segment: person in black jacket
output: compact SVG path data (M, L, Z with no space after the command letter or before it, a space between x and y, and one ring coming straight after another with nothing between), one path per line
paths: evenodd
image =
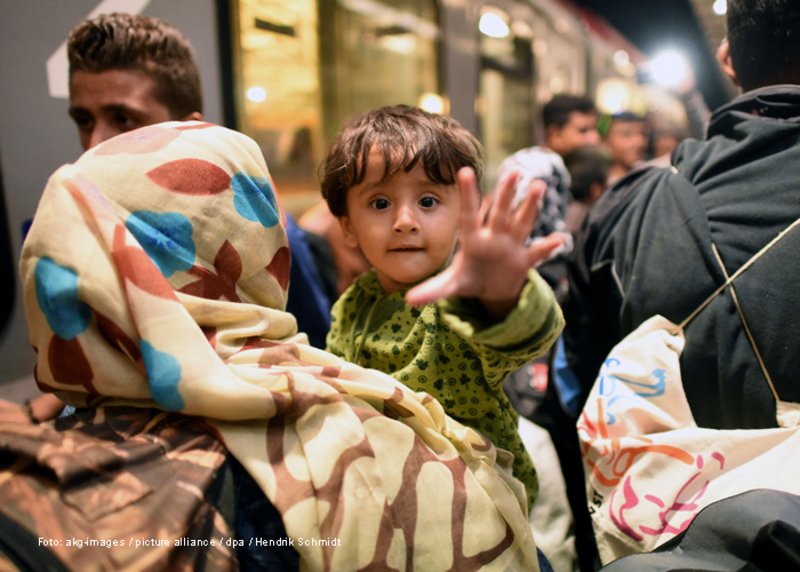
M741 96L713 112L705 140L687 139L674 152L671 165L662 168L646 167L630 173L604 194L591 211L568 264L569 293L565 305L566 326L561 355L556 357L560 382L571 381L579 413L611 348L648 318L659 313L677 324L686 318L751 257L800 216L800 170L800 51L796 50L800 26L800 4L789 0L731 0L728 4L728 35L717 54L724 71L743 90ZM698 426L719 429L751 429L777 426L776 407L781 402L800 403L800 354L794 350L800 340L800 308L794 300L794 286L800 276L800 261L796 256L800 235L793 231L695 317L685 330L686 346L680 361L687 401ZM580 472L580 456L576 448L564 469L567 482L575 482L567 472ZM561 424L565 431L572 432L574 422Z
M800 216L798 196L800 147L800 53L796 48L800 19L800 5L786 0L735 0L728 6L728 37L717 53L724 70L745 93L713 114L705 141L687 140L675 151L671 167L634 172L603 196L589 216L589 224L580 238L570 265L570 298L567 304L566 359L584 391L584 400L606 355L619 340L652 315L660 314L677 323L684 319L748 259ZM692 321L686 332L686 348L680 360L689 402L698 424L715 428L758 428L775 426L776 400L800 402L800 354L790 350L800 339L800 313L792 292L800 271L800 263L794 253L800 237L792 234L759 261Z

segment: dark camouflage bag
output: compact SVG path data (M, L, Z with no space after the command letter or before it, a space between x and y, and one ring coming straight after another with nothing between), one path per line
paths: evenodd
M0 569L41 570L230 570L238 568L230 530L231 514L223 515L221 507L232 507L232 487L226 477L226 450L201 420L156 410L118 407L83 410L52 423L37 425L27 420L20 407L5 403L0 410Z

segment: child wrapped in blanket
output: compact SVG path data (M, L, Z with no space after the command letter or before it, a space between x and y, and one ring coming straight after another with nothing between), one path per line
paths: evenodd
M242 504L242 495L234 491L236 524L215 516L207 531L236 540L239 563L277 550L252 543L254 529L240 526L244 517L254 526L276 513L305 570L397 569L537 569L537 551L525 513L524 487L497 461L496 450L477 433L447 416L438 402L413 391L390 376L355 365L308 345L293 316L285 312L290 256L282 212L264 159L256 143L242 134L206 123L176 122L144 127L101 143L50 177L23 249L20 269L31 344L37 349L36 379L41 389L53 392L77 409L72 416L34 426L0 423L0 446L8 453L0 470L0 509L34 537L86 536L158 538L167 541L131 550L125 545L80 552L55 543L48 549L71 568L171 568L176 562L224 560L233 568L236 556L226 547L196 549L176 541L197 536L197 504L213 497L223 460L232 456L242 466L261 501ZM59 520L58 532L29 510L46 499ZM42 480L42 471L62 478Z
M502 387L506 376L549 349L563 329L563 317L551 289L533 267L553 254L564 243L564 236L556 232L529 245L525 242L535 222L545 183L536 180L518 209L512 209L516 174L499 181L494 202L479 209L478 177L482 166L480 142L455 120L403 105L376 109L361 116L342 131L324 162L322 192L332 213L338 217L347 243L360 248L374 269L359 277L334 305L326 349L349 361L386 372L416 391L426 392L441 402L449 415L484 434L495 446L513 453L513 472L526 486L529 506L535 499L538 489L535 469L518 433L518 417Z

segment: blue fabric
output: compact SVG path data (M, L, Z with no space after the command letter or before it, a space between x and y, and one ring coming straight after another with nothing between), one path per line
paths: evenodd
M571 415L577 419L582 406L581 391L581 386L577 377L567 363L564 347L564 343L563 336L560 336L556 343L553 361L553 370L554 368L553 380L559 400L563 408Z
M233 473L235 496L235 538L243 542L235 547L239 561L239 569L243 571L272 571L289 572L299 570L300 564L299 555L294 548L294 539L290 539L283 523L280 513L264 494L255 481L236 459L230 456L229 461Z
M307 241L305 232L300 228L291 216L287 214L286 232L288 236L291 254L290 283L288 293L287 311L294 315L297 320L299 330L306 333L312 346L325 349L325 339L331 324L331 301L325 293L323 289L321 276L314 263L313 257Z
M537 547L537 556L540 572L555 572L550 562L542 551Z

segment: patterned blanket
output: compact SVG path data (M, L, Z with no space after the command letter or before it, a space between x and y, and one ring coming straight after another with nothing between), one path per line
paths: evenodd
M484 438L446 416L439 403L423 393L415 393L385 374L356 366L309 346L285 308L290 258L280 205L262 154L255 143L241 134L208 123L180 122L147 127L109 140L84 154L75 164L62 167L50 178L24 246L21 267L30 340L38 355L36 378L40 387L81 408L91 408L95 422L108 407L150 408L204 418L278 509L305 570L389 569L408 570L538 569L535 544L526 518L524 490ZM108 444L126 439L118 434Z

